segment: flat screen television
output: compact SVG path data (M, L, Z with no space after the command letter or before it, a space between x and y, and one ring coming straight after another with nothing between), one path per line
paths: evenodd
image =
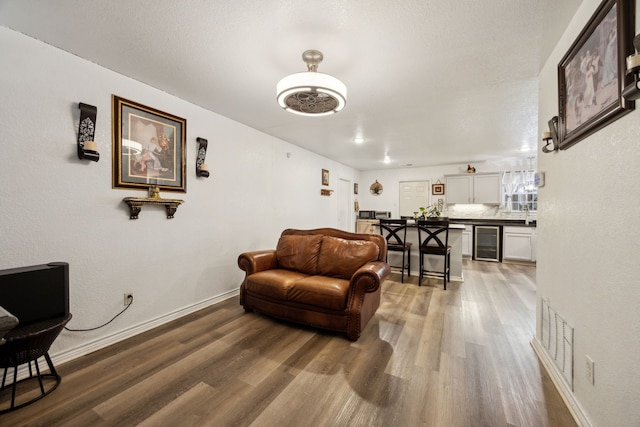
M21 326L26 324L66 315L69 311L69 264L65 262L51 262L53 263L0 270L0 306L18 318Z

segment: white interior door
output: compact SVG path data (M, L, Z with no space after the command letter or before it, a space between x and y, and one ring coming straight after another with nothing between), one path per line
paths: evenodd
M351 181L340 178L338 184L338 228L347 231L353 232L355 229L355 224L353 216L353 210L351 204Z
M399 216L412 216L418 211L419 207L427 207L430 203L430 180L424 181L401 181L399 184L399 193L400 197L399 206Z

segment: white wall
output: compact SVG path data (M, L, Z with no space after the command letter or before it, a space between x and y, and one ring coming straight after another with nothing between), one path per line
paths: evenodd
M537 256L537 293L539 310L541 297L547 297L558 313L574 327L574 398L590 422L597 426L635 426L640 425L640 305L638 246L640 239L640 216L638 212L640 149L640 111L634 111L566 150L551 154L539 154L538 167L546 172L546 185L539 189ZM582 4L540 74L539 133L548 130L547 121L558 112L557 89L557 65L599 5L601 0L584 0ZM590 385L585 378L585 358L587 354L595 361L595 385ZM536 338L540 339L540 314Z
M134 292L134 305L110 325L94 332L73 333L64 331L51 350L58 361L77 356L92 346L98 347L192 309L236 293L243 276L235 261L242 251L274 247L283 228L336 227L338 196L321 197L321 169L330 169L330 188L338 191L338 178L357 182L357 171L274 138L11 30L0 27L0 50L2 54L0 119L3 125L0 134L0 269L59 261L70 262L70 303L73 316L70 328L94 327L108 320L123 308L123 292ZM144 206L138 220L130 220L124 197L145 197L146 191L111 189L111 98L112 93L187 119L187 194L162 192L160 196L185 199L173 219L168 220L162 207ZM101 157L97 163L77 159L76 144L79 116L78 101L98 107L96 140ZM196 136L210 141L206 160L212 175L207 179L195 177Z

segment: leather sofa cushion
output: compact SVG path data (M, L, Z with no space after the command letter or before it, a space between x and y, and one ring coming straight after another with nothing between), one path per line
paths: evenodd
M247 277L246 284L246 288L247 292L253 294L272 299L283 301L287 301L289 291L295 282L308 277L306 274L289 270L276 269L272 270L267 270L255 273Z
M323 237L322 235L286 235L280 237L276 250L276 254L279 266L284 269L297 271L312 275L317 274L318 255L320 251L320 247Z
M329 236L323 236L321 250L318 258L317 273L315 274L350 280L353 274L365 263L377 260L379 253L379 247L374 243L370 241L358 240L350 240Z
M255 273L247 277L246 286L247 293L274 300L292 302L319 307L332 310L342 310L346 307L349 284L349 280L323 276L310 276L303 273L278 269Z
M289 288L288 300L293 302L320 307L325 309L336 310L344 310L346 307L349 284L348 280L341 279L323 276L310 276L297 281Z

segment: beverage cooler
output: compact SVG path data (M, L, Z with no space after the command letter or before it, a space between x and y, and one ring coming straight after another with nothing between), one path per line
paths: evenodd
M474 259L479 260L501 262L501 226L480 226L476 225L474 228Z

